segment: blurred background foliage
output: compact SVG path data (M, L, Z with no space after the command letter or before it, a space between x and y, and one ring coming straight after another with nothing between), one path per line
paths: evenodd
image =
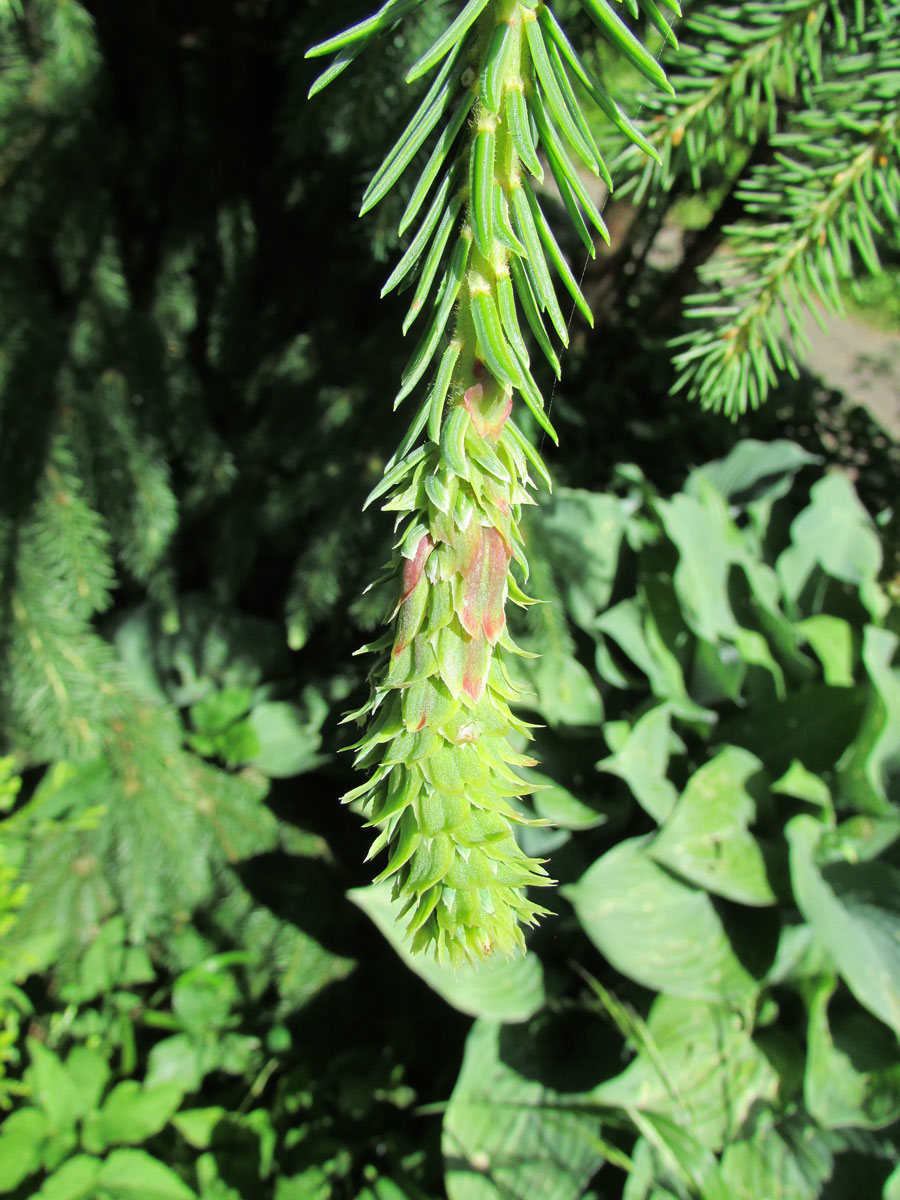
M388 403L403 360L400 298L377 298L397 247L398 197L359 223L354 207L409 104L402 71L443 24L448 5L429 3L311 105L305 48L361 14L357 2L0 0L0 750L0 1192L16 1199L358 1200L781 1197L900 1196L895 1120L900 1116L900 816L900 678L896 664L900 450L871 413L803 369L774 388L766 408L730 421L668 394L676 375L667 341L682 332L682 304L742 211L741 181L773 160L773 139L796 105L783 61L741 129L720 127L699 181L685 165L607 205L613 245L585 268L597 329L578 326L551 404L563 448L547 455L558 486L527 524L537 605L518 633L541 657L528 666L544 783L535 803L553 828L526 831L529 853L551 854L561 886L525 960L459 976L405 957L381 890L370 888L359 819L336 803L352 779L337 723L365 687L355 650L384 615L366 588L388 551L387 520L359 509L404 430ZM889 228L879 242L880 268L849 300L861 316L897 313L900 248ZM607 84L637 109L637 79L600 55ZM567 1L558 11L588 51L590 23ZM723 6L694 0L695 34ZM824 23L843 6L806 4ZM761 6L728 5L737 22Z

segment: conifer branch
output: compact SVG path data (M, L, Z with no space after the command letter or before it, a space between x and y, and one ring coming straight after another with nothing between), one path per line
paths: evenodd
M792 119L789 132L774 137L775 161L755 168L738 192L748 216L729 230L728 252L709 260L700 275L704 293L688 298L686 316L704 324L676 341L683 348L674 360L682 372L676 384L706 406L722 407L731 414L762 404L780 369L797 374L797 348L805 343L803 328L810 303L820 302L830 312L842 311L840 283L855 277L858 262L874 273L879 267L877 242L887 229L900 230L900 36L880 30L869 34L860 53L844 58L836 75L811 89L811 108Z
M529 727L509 707L522 697L510 677L509 657L521 653L506 630L506 603L531 604L522 590L529 568L519 528L522 505L532 503L532 469L549 485L549 475L537 450L510 416L518 395L538 427L557 440L531 369L520 313L557 374L560 367L553 337L565 346L569 337L555 287L558 278L590 321L590 312L530 181L543 178L542 152L575 228L593 254L592 228L607 238L604 222L580 176L580 165L612 184L575 94L573 78L584 86L619 130L641 147L644 139L584 64L548 6L534 0L470 0L406 74L409 82L437 68L431 87L365 193L363 212L383 198L430 140L433 147L401 219L401 232L414 221L437 183L437 190L386 290L420 277L403 330L423 315L424 329L403 374L396 407L431 374L433 379L402 443L367 502L389 495L383 508L396 513L398 537L388 575L399 580L399 595L387 617L392 630L367 649L377 653L370 698L353 717L367 726L356 746L356 765L370 776L343 799L361 804L378 833L369 857L386 849L390 859L378 879L390 879L415 951L428 948L455 964L524 948L522 929L547 911L526 896L526 887L551 883L543 866L519 849L513 828L530 823L517 802L534 789L518 772L535 761L512 748L509 737L530 738ZM670 88L661 67L606 0L583 0L583 7L609 42L655 85ZM377 14L307 53L356 54L398 11L388 3ZM665 24L654 3L640 6Z
M736 142L752 145L765 128L774 135L779 98L798 98L809 105L810 87L822 80L822 62L863 30L866 18L885 24L888 16L879 2L842 4L837 0L787 0L776 5L747 1L689 13L686 19L673 80L677 90L677 99L651 94L645 98L642 126L656 157L641 160L630 145L625 151L620 167L632 176L626 187L635 188L638 201L655 190L669 191L687 174L694 189L702 187L703 171L713 164L725 167Z

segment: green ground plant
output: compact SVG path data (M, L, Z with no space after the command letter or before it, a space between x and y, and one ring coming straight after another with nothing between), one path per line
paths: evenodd
M722 337L779 274L788 330L831 277L867 276L897 244L898 5L886 1L674 4L390 2L370 21L353 2L120 5L101 0L0 0L0 1194L22 1200L891 1200L900 1196L900 817L900 626L893 594L900 449L804 373L789 381L790 341L770 313L743 338ZM683 384L735 422L665 395L677 382L671 339L695 371ZM387 875L374 885L360 813L379 827ZM347 708L362 716L361 785L347 753ZM802 223L827 192L831 224L822 243ZM667 262L661 252L687 199L695 216ZM397 329L428 326L405 370ZM383 504L399 518L392 562L369 592L390 541ZM304 60L310 45L333 50L332 65ZM691 299L715 288L723 312Z

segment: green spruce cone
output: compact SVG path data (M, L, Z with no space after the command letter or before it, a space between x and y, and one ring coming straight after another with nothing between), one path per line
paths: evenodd
M552 883L541 864L521 851L513 835L513 825L533 823L510 802L533 790L512 768L534 765L534 760L513 750L507 738L512 730L529 736L529 726L509 710L518 693L503 659L518 651L506 628L505 606L509 592L527 603L509 569L513 558L525 564L518 526L521 504L529 502L527 460L507 423L512 404L511 392L495 381L476 358L471 385L451 400L440 446L432 444L384 508L398 512L402 533L392 565L402 579L399 602L390 616L394 632L380 646L371 699L355 716L369 719L368 731L356 745L356 765L372 771L369 781L344 798L363 800L371 825L380 828L369 857L388 847L391 858L378 879L391 878L415 951L429 947L455 964L525 948L520 925L531 925L547 910L527 899L525 887Z

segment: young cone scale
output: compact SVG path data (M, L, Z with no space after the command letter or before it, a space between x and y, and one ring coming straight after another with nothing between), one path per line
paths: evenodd
M397 514L398 541L388 571L396 581L396 601L386 619L391 631L367 649L377 653L369 701L349 718L365 722L365 733L355 745L357 767L368 772L367 781L343 798L360 804L377 834L369 856L388 853L379 880L388 880L416 952L428 948L455 965L525 948L522 930L548 911L527 897L526 888L552 884L541 862L526 856L514 837L515 825L540 824L521 814L520 798L535 790L518 772L535 761L511 747L510 735L529 738L529 728L509 707L519 697L508 668L509 656L522 653L507 632L506 601L528 604L511 567L514 562L527 580L527 563L518 528L522 504L531 503L529 466L550 486L542 458L514 422L514 403L523 402L543 431L556 440L530 369L519 309L557 373L559 364L543 314L564 345L567 335L549 263L589 318L589 310L559 250L527 176L544 177L536 147L543 146L566 206L584 227L579 204L605 235L565 145L595 174L608 176L578 108L567 69L601 93L541 0L470 0L407 75L407 82L436 70L430 89L363 197L364 212L387 193L429 137L435 142L401 220L401 231L426 214L384 291L420 276L403 331L427 311L426 326L405 370L395 405L413 393L431 369L434 379L401 446L369 500L388 495L384 508ZM336 58L310 89L312 94L331 81L367 43L425 0L387 0L377 14L307 52L313 56L335 51ZM610 9L611 40L633 57L638 42ZM433 299L429 296L441 262L447 263ZM630 125L610 99L619 128ZM583 0L592 16L599 0Z

